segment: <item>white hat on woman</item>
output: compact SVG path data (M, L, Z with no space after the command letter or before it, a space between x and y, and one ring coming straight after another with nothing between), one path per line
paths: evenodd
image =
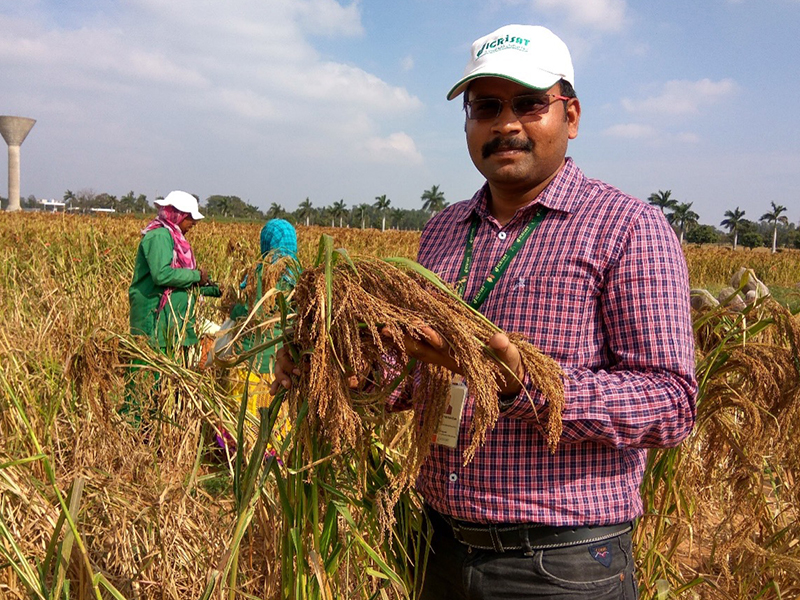
M199 207L197 199L192 195L183 191L176 190L171 192L164 198L159 200L155 200L155 204L161 206L172 206L176 209L185 213L189 213L194 220L199 220L205 218L199 211Z

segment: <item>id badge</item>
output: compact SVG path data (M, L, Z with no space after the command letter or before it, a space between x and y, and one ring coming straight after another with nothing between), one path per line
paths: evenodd
M433 442L437 444L451 448L455 448L457 446L464 405L467 394L467 388L462 376L455 376L451 382L449 400L448 405L443 416L436 433L433 437Z

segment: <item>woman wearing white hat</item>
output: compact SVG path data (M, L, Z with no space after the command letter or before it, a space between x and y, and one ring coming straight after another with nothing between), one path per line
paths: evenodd
M146 336L151 345L164 351L170 348L193 345L198 341L194 326L194 313L189 290L199 286L200 295L220 297L219 288L211 282L206 271L198 268L191 246L184 236L204 216L199 212L197 199L192 195L182 191L172 191L164 199L154 201L159 207L158 216L142 230L142 238L137 251L132 281L129 290L130 312L130 326L132 334Z

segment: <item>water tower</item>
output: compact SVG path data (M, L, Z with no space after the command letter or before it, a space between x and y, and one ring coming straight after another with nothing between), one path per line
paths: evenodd
M15 211L20 209L20 146L35 123L34 119L12 116L0 116L0 133L8 145L8 211Z

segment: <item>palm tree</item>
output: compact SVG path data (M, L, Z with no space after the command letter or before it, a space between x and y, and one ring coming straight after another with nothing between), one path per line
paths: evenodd
M370 204L363 203L358 206L359 212L360 210L361 228L362 230L365 229L365 215L366 211L370 208Z
M66 207L67 209L71 208L71 203L77 200L76 196L71 190L67 189L63 196L63 200L67 206Z
M386 211L389 207L391 202L385 194L374 198L376 201L374 205L382 214L382 226L381 230L385 232L386 215Z
M680 243L683 243L685 231L692 226L697 224L699 218L698 214L691 210L692 203L679 203L668 217L669 222L679 228L679 235Z
M133 190L131 190L125 195L120 197L118 203L119 208L121 212L129 213L133 211L136 200L135 194Z
M423 210L431 212L431 216L432 216L444 209L447 205L444 194L439 189L439 185L433 185L430 190L425 190L421 196L421 200L423 201Z
M660 190L656 193L652 193L648 198L648 202L652 205L659 207L662 213L665 214L665 209L674 210L678 205L678 201L671 197L671 190L662 191Z
M221 215L224 217L232 216L233 201L231 196L221 195L212 195L207 198L206 203L209 213Z
M330 207L330 212L333 218L334 219L339 218L339 227L342 228L342 220L343 216L347 213L345 202L342 198L341 200L336 202Z
M771 202L772 212L766 213L760 217L759 221L766 221L769 223L773 224L773 234L772 253L776 253L777 249L776 242L777 244L777 228L778 224L788 225L788 218L781 214L787 210L783 205L777 205L774 201Z
M394 224L394 229L399 229L404 217L406 213L406 210L399 208L392 208L390 212L391 212L391 220Z
M273 219L280 218L285 212L284 208L280 204L273 202L268 210L266 215L268 219Z
M299 219L304 220L307 227L310 223L310 218L314 211L310 199L307 197L304 201L299 204L298 209L298 215Z
M733 212L729 210L724 213L725 219L721 222L721 226L725 227L729 232L733 234L733 250L736 250L739 230L745 220L744 219L745 211L741 211L738 206Z

